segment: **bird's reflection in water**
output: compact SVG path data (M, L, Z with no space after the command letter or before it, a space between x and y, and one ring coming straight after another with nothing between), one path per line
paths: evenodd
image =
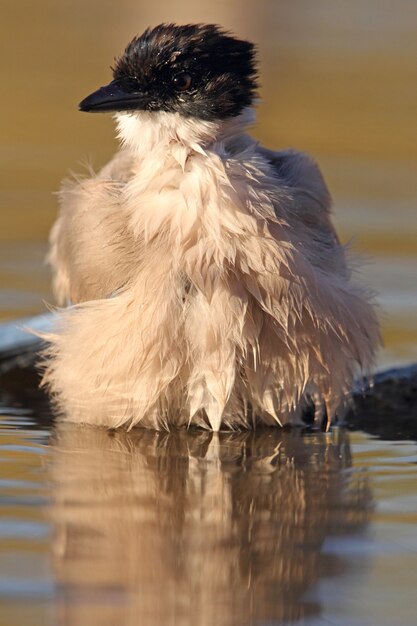
M54 524L54 566L59 592L59 623L74 626L94 625L147 626L240 626L278 623L282 620L293 621L320 613L320 605L303 601L304 592L323 574L337 575L344 563L320 554L324 539L334 533L358 531L366 522L370 497L366 485L347 469L350 465L349 442L345 433L306 436L274 430L216 435L202 431L159 433L146 431L109 433L103 430L61 424L57 432L51 469L54 486L54 503L50 511Z

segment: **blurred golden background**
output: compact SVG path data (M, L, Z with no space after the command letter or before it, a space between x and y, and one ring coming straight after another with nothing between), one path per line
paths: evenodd
M45 311L44 300L51 302L48 271L43 262L48 234L58 206L53 193L69 170L80 171L87 161L98 169L116 149L111 116L90 116L77 112L77 103L86 95L109 80L112 61L134 35L162 21L189 22L215 22L258 44L260 58L261 98L254 135L268 147L282 148L290 146L312 153L321 165L335 200L335 218L344 242L353 239L353 248L371 259L363 272L366 281L379 295L386 347L380 356L380 366L417 360L417 3L413 0L320 0L200 1L182 0L153 3L136 0L46 0L13 2L2 1L1 46L2 75L0 168L0 318L10 318Z

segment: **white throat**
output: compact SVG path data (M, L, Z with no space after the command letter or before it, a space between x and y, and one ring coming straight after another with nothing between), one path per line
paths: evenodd
M205 121L194 118L185 118L178 113L137 111L117 113L115 117L117 125L117 135L123 146L133 151L139 156L149 155L149 151L157 149L167 150L171 152L183 151L188 154L193 151L204 154L213 144L220 143L236 135L240 134L255 121L255 110L247 107L240 115L226 120Z

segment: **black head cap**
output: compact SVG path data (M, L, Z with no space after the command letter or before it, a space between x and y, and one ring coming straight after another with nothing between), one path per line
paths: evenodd
M180 26L172 24L162 24L152 29L148 29L140 36L131 41L113 68L113 81L81 102L80 109L84 111L115 111L138 110L177 112L184 116L207 120L222 119L238 115L244 108L252 103L257 88L254 44L238 39L217 26L200 24Z

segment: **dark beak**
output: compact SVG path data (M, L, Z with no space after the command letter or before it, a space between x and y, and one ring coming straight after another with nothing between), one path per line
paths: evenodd
M144 104L144 98L142 93L137 91L128 90L121 80L115 80L105 86L100 88L96 91L85 98L79 105L79 110L85 112L123 111L135 109L142 109Z

